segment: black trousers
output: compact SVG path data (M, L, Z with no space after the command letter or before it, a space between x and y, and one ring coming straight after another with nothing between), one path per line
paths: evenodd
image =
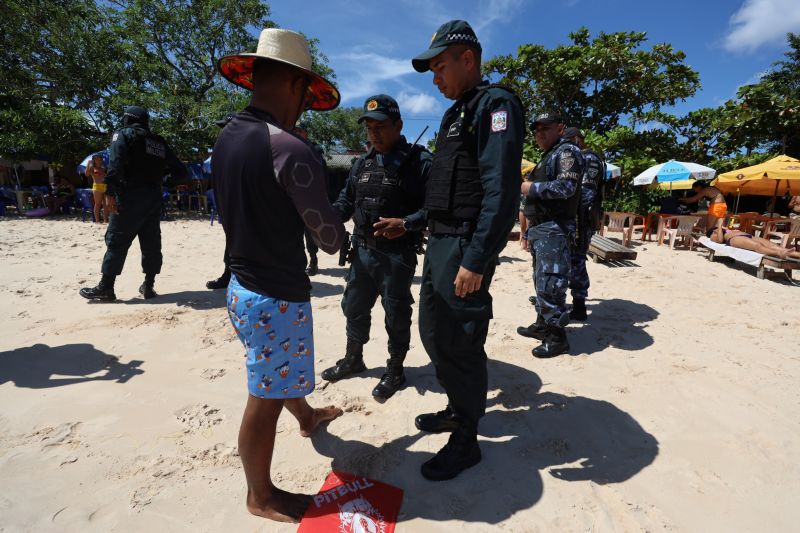
M102 264L101 273L111 275L121 275L128 251L134 239L138 236L142 257L142 269L145 274L160 274L162 263L160 223L161 195L161 188L136 188L124 191L120 196L118 202L118 214L112 214L106 231L105 240L107 248Z
M319 249L311 234L310 230L306 227L304 231L305 237L306 247L308 252L309 258L309 262L317 262L317 254Z
M496 266L494 258L489 261L479 290L462 298L456 297L454 289L454 281L463 257L463 252L469 241L467 237L456 235L434 235L429 237L424 261L420 294L419 319L420 336L424 346L435 367L438 380L445 390L451 408L469 425L469 429L477 431L478 422L485 412L488 382L487 369L487 356L484 347L492 314L492 299L489 288Z
M405 355L409 349L413 298L410 290L417 263L416 252L410 248L395 250L377 250L357 245L353 250L353 254L341 305L347 320L346 328L347 338L362 344L368 342L371 323L371 310L380 294L385 313L385 326L388 336L388 350L390 354Z

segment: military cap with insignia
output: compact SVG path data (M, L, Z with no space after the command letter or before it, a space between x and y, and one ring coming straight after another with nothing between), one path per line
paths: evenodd
M383 94L379 94L367 98L363 107L364 111L357 121L360 123L367 118L379 121L383 121L389 118L396 120L401 118L399 106L395 99L390 96Z
M424 52L412 59L412 65L417 72L427 72L430 68L430 60L444 51L450 46L456 44L467 44L474 47L479 51L483 50L474 31L469 24L469 23L463 20L451 20L440 26L434 34L428 49Z

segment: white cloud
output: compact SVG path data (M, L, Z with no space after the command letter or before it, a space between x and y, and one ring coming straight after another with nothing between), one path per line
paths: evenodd
M520 9L523 5L523 0L480 0L478 8L478 14L475 18L476 23L473 27L480 40L481 32L485 30L490 26L497 22L506 22L519 14Z
M438 114L442 108L439 102L434 96L426 93L411 93L404 91L397 96L397 100L402 114L411 116L429 114Z
M374 53L351 52L331 57L331 63L337 74L337 78L340 82L340 90L344 101L363 98L374 94L387 92L386 82L392 82L404 84L400 81L401 77L415 72L408 58L398 59Z
M800 31L800 9L797 4L797 0L745 0L739 10L731 17L727 36L723 42L723 47L730 52L752 52L764 45L785 43L785 33Z

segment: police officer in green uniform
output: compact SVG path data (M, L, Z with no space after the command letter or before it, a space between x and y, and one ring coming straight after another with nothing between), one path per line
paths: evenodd
M592 236L595 231L599 230L603 220L602 204L603 200L603 190L602 185L605 178L605 164L603 158L586 146L584 135L577 127L567 127L563 136L581 149L585 162L584 171L580 189L581 193L578 221L578 235L576 244L570 258L571 262L569 287L571 292L573 305L570 315L570 319L582 321L587 319L585 303L590 285L590 281L586 267L586 259Z
M577 219L581 196L580 186L585 166L583 156L579 147L563 137L565 125L561 116L551 110L536 116L533 123L537 145L544 153L529 179L522 184L521 192L527 195L524 212L529 224L527 235L534 266L535 305L537 314L536 322L527 327L520 327L517 331L521 335L542 340L541 345L533 349L533 355L540 358L549 358L568 352L569 348L565 328L570 318L566 308L566 292L569 284L570 266L570 256L577 238Z
M345 221L352 217L354 221L353 247L347 283L341 305L346 318L347 347L345 357L321 373L324 380L333 381L367 370L363 360L363 345L368 342L371 320L371 310L380 294L385 313L385 325L388 336L388 359L386 372L371 393L378 402L388 400L405 382L403 362L409 349L413 298L410 289L415 271L424 217L422 210L426 184L431 164L431 154L421 146L409 144L401 133L403 124L398 103L391 97L380 93L367 99L359 122L364 122L372 149L354 163L345 187L334 204ZM416 231L410 231L409 219L417 220Z
M115 279L122 271L126 256L134 238L138 236L142 255L142 267L146 278L138 290L145 299L155 298L154 281L162 266L160 221L162 182L166 170L177 183L188 181L188 170L176 157L164 139L149 130L149 114L145 108L138 106L127 106L124 111L121 129L113 135L109 150L110 162L106 180L108 194L115 198L118 213L112 215L105 236L107 248L101 267L102 279L96 287L80 289L80 295L91 300L115 301L114 285Z
M442 412L419 415L415 421L417 428L428 433L452 432L447 445L421 467L422 475L430 480L448 480L482 460L477 440L478 422L485 412L487 389L487 356L484 346L492 313L490 286L500 252L505 246L516 217L519 199L519 180L524 134L524 113L518 98L509 90L482 80L480 68L481 46L472 28L466 21L454 20L444 24L436 31L427 50L411 61L417 72L432 71L434 83L444 95L455 102L445 113L438 133L425 202L429 237L425 256L420 294L419 328L422 342L434 365L438 379L447 394L448 405Z

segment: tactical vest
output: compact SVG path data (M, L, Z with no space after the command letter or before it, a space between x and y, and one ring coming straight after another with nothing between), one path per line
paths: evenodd
M148 187L161 186L167 161L167 145L163 138L143 128L132 126L133 134L128 150L128 154L124 163L126 167L126 177L128 187L146 186Z
M418 171L418 165L414 167L423 148L414 144L401 153L400 165L386 167L378 161L374 150L362 161L356 174L355 193L355 208L353 218L355 225L354 234L367 240L390 241L382 237L375 239L373 225L380 218L402 218L419 209L414 204L414 200L404 186L405 176L410 172ZM406 236L390 240L395 244L401 244L409 240Z
M479 87L474 95L466 102L462 103L454 121L449 124L444 124L437 136L436 147L426 191L425 207L428 212L428 219L448 224L457 225L465 222L476 223L479 215L484 194L480 178L475 127L475 112L481 98L488 89L496 87L502 88L514 94L507 88L500 85L492 84Z
M590 150L584 150L586 166L583 179L582 188L592 190L591 202L587 205L582 206L586 211L586 218L585 222L594 230L598 230L602 227L603 217L603 211L602 207L603 197L603 183L605 179L605 165L602 159L594 152Z
M559 221L576 220L581 197L581 180L578 180L576 193L568 199L533 199L529 197L523 210L531 225L536 225L551 221ZM555 180L555 165L562 151L571 144L566 140L562 139L547 152L543 156L533 171L531 181L535 183Z

